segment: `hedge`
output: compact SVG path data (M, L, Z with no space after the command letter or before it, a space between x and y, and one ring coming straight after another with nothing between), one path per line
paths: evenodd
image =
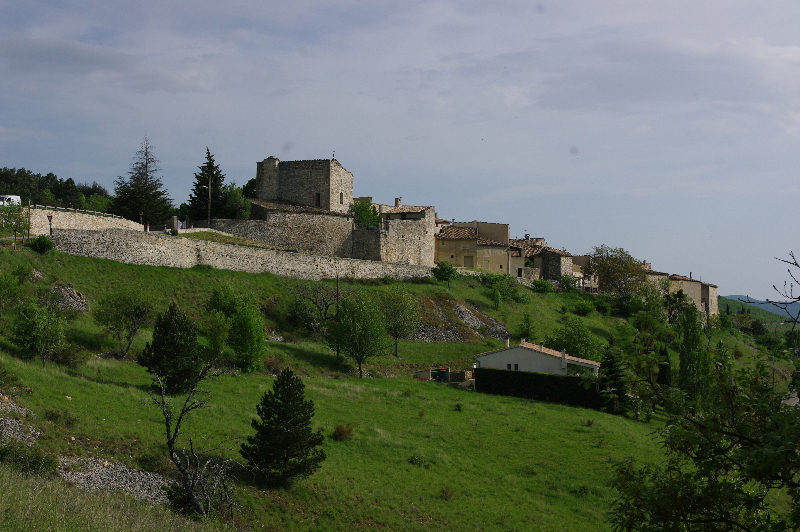
M491 394L520 397L557 403L566 405L600 410L605 407L606 398L598 394L592 386L586 388L581 376L569 376L479 367L475 369L475 391Z

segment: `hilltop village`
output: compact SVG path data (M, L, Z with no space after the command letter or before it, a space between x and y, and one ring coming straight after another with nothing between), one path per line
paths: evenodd
M372 197L354 198L353 191L354 176L335 159L281 161L274 156L257 163L257 198L250 200L253 205L251 220L212 220L210 227L245 238L265 242L279 249L290 249L305 253L399 264L433 267L437 261L447 261L459 268L473 268L513 276L524 282L538 279L557 280L563 275L573 275L582 289L591 292L597 292L597 283L581 273L589 258L549 246L544 237L511 238L510 225L500 222L461 222L440 218L434 206L404 205L400 196L390 205L372 203ZM688 277L655 271L647 264L652 281L668 280L671 292L682 290L695 302L699 310L708 314L717 314L717 286ZM359 227L354 221L352 205L357 200L368 200L380 216L380 226L371 228Z

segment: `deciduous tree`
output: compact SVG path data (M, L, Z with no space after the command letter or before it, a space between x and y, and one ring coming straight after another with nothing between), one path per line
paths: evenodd
M382 307L384 318L387 328L387 332L394 341L395 351L395 356L398 357L398 340L407 336L416 331L420 324L420 316L419 303L416 297L411 294L399 283L390 287L382 297Z
M152 322L154 309L153 296L138 286L112 291L105 295L91 311L96 324L105 329L116 339L119 347L118 355L122 358L126 357L141 327L145 326Z
M594 247L594 251L590 254L586 265L583 269L583 275L597 277L600 290L613 296L637 293L647 280L647 271L643 263L632 256L622 248L612 248L605 245Z
M324 437L321 432L312 430L311 423L314 413L313 401L305 399L303 382L288 369L284 369L277 377L271 390L265 392L256 408L259 419L250 422L256 434L247 437L246 443L241 445L240 453L253 469L262 481L271 485L288 486L297 479L306 478L319 469L327 456L321 447Z
M339 348L345 356L352 358L359 366L359 377L363 377L363 364L368 358L379 355L388 345L386 334L386 328L381 311L368 296L358 291L350 297L342 299L336 319L330 323L326 337L326 343L333 349Z
M64 348L66 344L65 333L66 321L57 308L43 306L36 303L26 303L20 310L15 325L11 340L31 358L37 356L41 358L44 369L46 360Z

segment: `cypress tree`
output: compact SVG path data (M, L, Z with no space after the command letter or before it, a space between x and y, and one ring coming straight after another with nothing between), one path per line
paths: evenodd
M246 443L242 444L239 454L255 469L258 479L269 485L289 487L295 479L308 477L320 468L326 457L324 450L320 448L325 437L320 431L312 432L311 421L314 414L313 401L304 399L304 384L291 370L285 369L278 376L271 390L265 391L257 408L258 419L251 422L255 434L247 437Z
M625 373L618 356L617 349L609 345L602 358L599 371L602 379L602 394L608 397L608 401L606 405L607 412L622 414L626 413L628 408L627 401L627 395L628 389L625 379Z

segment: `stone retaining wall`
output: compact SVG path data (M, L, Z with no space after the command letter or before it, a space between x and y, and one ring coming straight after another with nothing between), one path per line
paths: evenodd
M429 267L294 253L216 243L152 233L137 232L118 229L105 229L96 231L80 230L54 230L53 239L57 250L74 255L107 259L133 264L187 268L200 264L212 266L216 268L254 273L267 272L282 276L312 280L337 277L372 278L386 277L400 279L431 276Z
M111 228L126 229L136 231L142 231L142 227L139 223L122 218L109 216L93 215L79 212L49 209L37 209L30 210L31 235L49 234L49 225L47 216L52 214L52 223L53 229L73 229L96 230Z

